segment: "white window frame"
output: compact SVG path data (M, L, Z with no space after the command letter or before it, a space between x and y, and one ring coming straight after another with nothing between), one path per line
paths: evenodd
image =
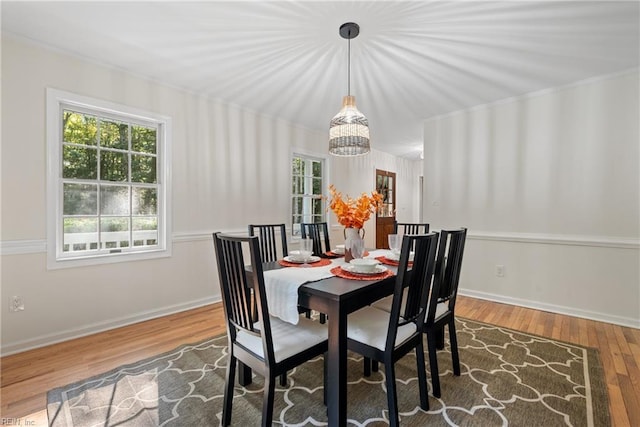
M323 173L322 175L323 181L321 196L324 202L323 216L324 222L327 222L328 229L330 226L326 209L326 200L329 183L329 156L315 153L300 149L292 149L289 163L290 169L290 174L289 185L293 186L293 158L298 157L313 161L322 161ZM289 219L291 227L291 232L292 240L297 240L302 237L299 235L294 235L293 211L292 202L295 195L290 191L289 204Z
M172 122L170 117L114 103L47 87L46 102L47 177L47 269L55 269L159 258L171 256L172 251L171 204L171 146ZM138 248L134 250L113 251L109 253L84 253L74 256L63 252L63 227L62 130L62 112L64 108L75 108L88 113L131 122L152 124L157 127L157 179L158 189L157 200L158 232L157 245L151 248Z

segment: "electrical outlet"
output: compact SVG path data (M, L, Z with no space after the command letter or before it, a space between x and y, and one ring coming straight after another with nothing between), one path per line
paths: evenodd
M495 268L495 275L498 277L504 277L505 273L505 269L504 265L496 265Z
M24 301L22 297L20 296L12 296L9 303L10 307L10 311L15 312L24 311L25 309Z

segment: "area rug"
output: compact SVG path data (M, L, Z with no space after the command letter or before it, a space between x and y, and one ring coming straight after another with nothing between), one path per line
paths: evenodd
M438 351L442 396L438 399L429 394L430 411L420 410L414 354L407 355L395 365L401 426L610 426L607 391L600 360L596 350L465 319L457 319L461 377L453 376L448 340L444 350ZM228 341L224 335L195 344L183 346L175 350L48 392L47 412L50 426L218 426L221 418ZM326 408L323 404L322 374L323 358L318 358L289 372L287 387L276 386L274 425L293 426L327 426ZM384 368L367 378L362 376L362 358L350 353L348 371L348 426L376 426L388 424ZM233 405L232 426L255 426L260 424L263 393L261 376L254 375L252 384L245 388L237 385Z

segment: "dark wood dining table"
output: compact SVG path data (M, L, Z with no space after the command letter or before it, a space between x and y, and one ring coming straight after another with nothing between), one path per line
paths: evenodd
M379 280L352 280L335 276L301 285L298 290L298 303L300 307L306 308L326 314L328 318L327 393L328 422L330 426L346 427L347 413L347 318L349 314L378 300L393 293L395 276ZM243 386L251 382L251 370L245 367L239 370L239 381ZM264 271L282 267L276 262L263 264ZM392 266L386 266L395 273L396 268Z

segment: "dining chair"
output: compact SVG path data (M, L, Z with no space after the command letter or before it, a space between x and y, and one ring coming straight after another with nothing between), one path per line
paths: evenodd
M460 366L454 315L455 304L466 238L467 228L452 230L441 230L439 240L431 296L437 295L436 298L429 297L427 315L422 329L427 338L433 394L437 397L441 396L437 358L437 349L444 348L444 327L449 326L450 343L454 376L460 376ZM392 299L388 297L373 304L374 307L385 311L391 311L392 305ZM364 358L364 365L365 376L369 375L371 370L378 371L377 362Z
M245 237L229 236L214 232L213 237L227 328L228 346L229 351L223 404L222 425L227 426L231 421L236 365L240 361L264 377L264 393L262 409L262 426L271 426L272 422L276 378L297 366L327 352L328 346L326 325L301 317L297 326L270 316L266 298L262 263L259 250L259 240L257 236ZM258 320L254 319L252 313L250 289L253 288L257 304ZM247 275L243 252L247 247L253 274Z
M259 245L262 262L276 262L288 255L286 228L284 224L249 224L248 231L250 236L258 235L259 239ZM311 318L311 310L304 309L300 308L299 311L305 314L306 318ZM286 374L282 374L280 384L282 387L286 386ZM255 300L254 298L253 312L255 320L257 314ZM280 237L280 251L278 251L278 234Z
M384 364L390 425L398 426L399 420L395 379L395 362L411 351L415 350L417 365L417 374L420 398L420 407L425 410L429 409L426 380L426 372L422 333L425 317L429 292L435 267L435 258L438 236L436 232L428 235L404 235L393 295L392 308L390 312L368 306L349 315L347 321L347 345L349 349L367 358ZM413 267L409 270L409 257L412 246L415 250Z
M313 255L318 256L322 256L331 250L328 225L325 221L318 223L301 223L300 226L302 238L311 238L313 242ZM326 314L322 313L319 313L319 320L322 324L326 322ZM306 315L309 319L311 313L307 311Z
M261 224L259 225L253 224L248 225L249 236L259 235L259 245L262 262L275 262L288 255L287 242L287 238L285 224ZM278 234L280 237L280 251L278 251Z
M460 376L460 365L455 324L455 306L467 231L466 227L456 230L441 230L436 261L433 284L425 321L423 325L423 331L426 335L429 355L429 360L432 382L433 395L437 398L441 396L438 365L436 352L440 342L444 343L444 328L448 325L452 365L455 376Z
M401 223L394 221L394 234L425 234L429 233L430 225L427 223Z
M301 238L311 238L313 241L313 255L320 256L331 250L328 226L326 222L322 222L318 223L301 223Z

